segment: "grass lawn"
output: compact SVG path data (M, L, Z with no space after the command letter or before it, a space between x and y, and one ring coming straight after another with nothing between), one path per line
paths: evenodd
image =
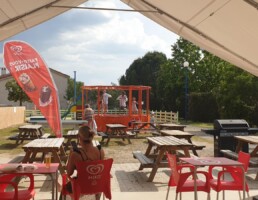
M137 160L132 157L132 151L140 150L141 151L145 152L147 147L147 142L146 137L148 136L152 136L150 133L146 132L144 133L140 133L138 138L136 139L131 139L132 144L128 144L127 140L124 141L121 139L112 138L109 143L109 145L105 145L106 139L102 145L107 157L111 157L114 158L115 162L118 163L125 163L129 161L132 162L137 162ZM17 125L12 127L0 130L1 131L0 140L0 154L7 153L11 154L12 155L16 155L24 152L22 148L22 146L31 141L25 141L21 144L16 144L15 140L10 140L7 138L18 133L18 127L21 125ZM196 136L192 138L194 142L206 143L210 143L210 141L205 138ZM211 128L212 126L211 124L197 123L192 123L193 125L194 126L206 128ZM52 132L48 129L44 128L44 132ZM69 129L64 129L64 134L66 134ZM94 138L100 141L102 137L98 137Z
M15 144L17 143L13 140L10 140L7 138L18 133L18 127L20 126L12 126L14 127L4 128L6 129L1 129L0 140L0 154L5 153L15 154L23 152L22 146L27 143L26 141L22 144Z
M16 144L16 142L17 141L8 139L9 137L18 133L18 127L22 125L16 125L18 126L13 126L8 128L2 129L0 131L1 132L0 137L0 154L5 153L14 154L18 154L24 152L22 148L22 146L23 146L29 142L30 142L30 140L26 140L21 144ZM44 129L44 132L52 132L48 129ZM69 129L64 129L65 134L68 130Z

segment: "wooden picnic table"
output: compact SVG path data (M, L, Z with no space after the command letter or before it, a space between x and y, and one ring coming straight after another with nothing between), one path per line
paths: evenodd
M138 133L139 131L148 126L154 130L158 130L159 129L155 126L156 125L150 122L133 121L132 121L131 124L132 122L132 132Z
M258 136L248 135L244 135L246 136L234 136L234 137L237 141L237 145L235 151L236 152L226 149L220 150L224 155L224 156L235 159L237 160L239 151L245 151L245 147L250 144L255 146L255 148L250 152L246 152L249 153L250 153L251 159L250 157L249 166L252 167L258 168ZM258 171L256 174L255 180L258 180Z
M17 129L19 129L19 132L16 138L15 137L16 143L16 144L23 143L24 140L32 140L37 139L42 137L43 135L42 125L36 125L28 124L26 125L21 126Z
M32 163L38 161L37 158L37 154L41 154L41 156L40 161L43 162L46 154L48 153L52 153L52 158L51 162L55 163L59 163L59 169L62 174L65 172L65 168L62 164L63 160L66 164L67 158L63 146L64 138L50 138L46 139L36 139L30 142L22 147L24 149L25 153L24 160L23 158L22 163Z
M159 168L164 167L168 167L168 164L166 160L163 160L166 151L175 153L177 151L183 151L186 157L190 157L190 153L189 152L194 144L192 144L184 140L182 140L172 136L159 136L155 137L147 137L148 142L148 146L144 155L141 151L134 151L133 153L134 157L138 159L139 160L141 164L140 165L139 170L141 170L145 168L152 168L152 170L148 179L149 182L152 182L155 176L158 169ZM151 153L153 149L154 154L151 154Z
M206 146L194 145L191 138L194 136L192 133L182 131L178 130L161 130L160 133L163 136L173 136L180 139L184 139L188 141L189 143L193 144L193 146L192 151L195 156L198 156L198 154L196 150L201 150Z
M250 152L251 157L258 157L258 136L255 136L249 135L247 136L234 136L235 139L237 139L236 153L237 153L241 150L243 149L244 144L252 144L257 146L252 150L254 151Z
M184 129L186 126L187 125L182 125L171 123L162 123L164 124L159 124L160 130L166 129L169 130L179 130L184 131Z
M106 135L102 136L102 141L104 141L104 139L108 139L107 140L106 144L107 146L111 138L121 138L122 140L127 139L129 144L131 144L130 137L131 136L127 133L126 129L127 131L127 126L120 124L106 124L106 129L105 134Z
M78 130L70 130L67 132L68 133L62 136L66 139L67 139L65 143L64 142L64 147L65 151L69 150L70 145L72 140L76 140L76 141L78 145Z

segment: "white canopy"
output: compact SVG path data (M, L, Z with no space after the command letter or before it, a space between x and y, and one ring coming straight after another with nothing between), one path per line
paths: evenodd
M0 0L0 41L1 41L30 28L46 21L70 9L71 8L67 8L53 7L54 6L77 6L87 1L88 0Z
M176 0L120 0L137 10L141 10L158 11L156 12L142 12L142 14L175 33L190 41L194 44L231 63L257 76L258 76L258 9L258 0Z
M136 10L151 11L149 12L142 12L142 14L175 33L217 56L257 76L258 76L258 50L258 0L167 0L120 0ZM1 0L0 7L0 41L8 38L18 33L28 29L38 24L48 20L70 9L70 8L52 7L55 6L78 6L88 0Z

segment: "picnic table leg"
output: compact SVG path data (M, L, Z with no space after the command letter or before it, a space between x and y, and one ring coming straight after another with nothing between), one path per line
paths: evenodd
M165 151L165 149L160 149L159 155L158 156L153 166L151 173L149 177L148 182L152 182L155 176L160 164L160 162L162 159L164 155Z
M131 144L130 136L126 133L126 130L123 130L122 136L124 141L125 136L126 138L127 139L129 144Z
M192 150L192 151L195 156L198 156L198 154L196 150L195 148L194 150L194 146ZM187 138L187 141L192 144L193 144L191 138Z
M251 153L250 152L251 157L257 157L258 146L257 145Z
M35 159L38 152L36 151L32 153L32 155L29 160L29 163L32 163Z
M22 161L22 163L26 163L29 162L29 159L32 152L28 150L26 150L25 153L25 155Z
M102 138L101 142L104 142L104 139L108 138L107 139L106 145L107 144L108 144L110 139L109 138L108 128L109 129L107 126L106 128L105 135L106 133L107 137L102 136Z
M240 150L242 150L243 142L244 141L238 140L236 148L236 153L239 153Z
M128 141L129 144L131 144L131 141L129 135L126 135L126 137ZM125 134L126 134L126 133L125 132Z
M111 137L108 133L107 136L107 140L106 144L107 146L109 142ZM103 136L102 139L104 138Z
M19 133L16 140L16 144L17 144L21 143L19 144L23 143L23 139L21 138L25 137L22 135L26 134L22 131L19 131Z
M190 157L189 148L184 148L183 150L186 157Z
M54 162L59 163L59 170L61 174L64 174L65 172L65 170L63 166L60 158L57 151L51 151L53 156Z
M122 140L125 141L126 132L121 130L118 130L117 128L116 133L118 136L121 136Z

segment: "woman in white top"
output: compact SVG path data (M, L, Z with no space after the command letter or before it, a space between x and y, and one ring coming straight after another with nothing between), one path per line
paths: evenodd
M126 108L126 103L128 100L127 96L126 96L124 91L122 91L122 94L118 96L117 100L119 100L120 109L123 110L127 109Z
M103 113L105 114L108 110L108 99L112 97L110 94L106 93L106 90L104 90L102 96L102 103Z

